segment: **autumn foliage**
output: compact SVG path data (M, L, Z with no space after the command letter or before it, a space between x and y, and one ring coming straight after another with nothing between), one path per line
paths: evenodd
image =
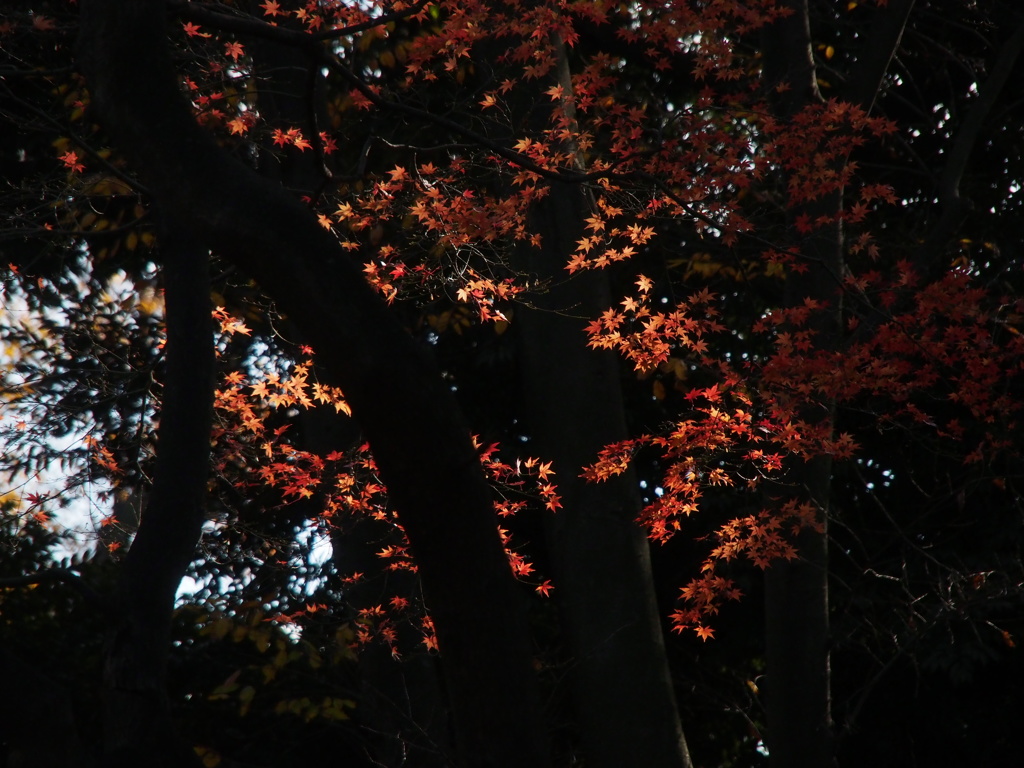
M585 184L593 203L584 234L565 264L566 279L583 270L626 268L646 253L672 249L681 228L718 251L698 278L693 259L686 264L692 295L665 300L665 286L639 273L633 290L588 325L588 346L615 351L643 378L654 377L654 398L679 401L678 414L661 427L606 448L584 472L595 483L622 471L641 448L660 455L662 494L644 508L639 521L659 543L684 530L706 488L722 486L764 498L761 512L722 523L696 579L683 588L674 626L708 632L703 621L738 591L726 575L728 561L743 555L762 568L778 557L796 557L789 533L815 523L815 509L785 482L787 467L821 454L848 461L859 449L855 431L835 431L831 420L806 421L807 401L864 408L883 429L930 429L936 439L962 446L967 462L990 462L1012 446L1019 403L1005 386L1021 367L1020 300L974 284L969 263L955 260L941 276L925 275L911 260L890 258L871 225L877 209L899 204L891 186L859 177L856 151L894 136L896 124L836 98L810 104L785 120L777 117L745 40L790 10L767 0L741 6L733 3L638 5L618 34L657 73L690 66L694 79L684 90L641 99L619 87L621 60L602 52L581 54L564 76L558 63L575 54L579 26L617 22L624 11L589 2L538 4L393 5L381 8L264 2L245 27L259 38L333 43L363 61L364 78L318 49L335 87L319 130L268 123L248 95L258 75L241 36L234 38L228 18L198 4L186 11L177 44L196 64L182 80L198 120L239 152L254 142L280 159L308 153L328 169L362 115L397 113L452 132L465 145L458 153L397 153L395 164L355 183L341 181L306 198L321 222L353 253L368 254L363 273L386 299L466 307L479 323L508 323L516 302L543 288L516 267L515 248L540 245L528 222L531 205L553 192L553 183ZM342 393L314 381L311 358L282 373L258 380L230 371L217 394L219 421L215 441L218 471L240 487L259 481L280 489L285 500L316 497L325 526L348 514L365 514L394 526L399 538L384 551L394 567L413 567L366 451L317 457L289 445L286 426L267 430L266 411L324 405L347 412ZM792 212L795 231L807 236L839 220L847 230L849 273L834 276L843 296L843 341L839 348L818 345L816 317L835 308L812 296L797 306L764 305L742 328L723 321L719 290L778 281L808 268L798 246L774 245L763 203L774 198ZM481 456L495 484L531 494L551 514L558 505L551 467L540 458L501 463L491 446ZM458 125L410 102L427 102L471 82L476 96L460 106L474 117ZM96 160L77 147L57 153L73 187L95 185ZM539 90L546 101L528 131L516 123L515 104ZM485 79L471 52L496 40L507 46ZM722 336L739 332L751 347L742 359L720 353ZM843 208L811 217L807 207L842 192ZM245 326L218 309L222 333L243 333ZM117 481L110 454L98 453L97 462ZM497 512L511 515L525 502L502 501ZM737 270L722 249L744 254ZM509 554L520 577L531 567ZM518 138L507 142L489 138L500 131Z
M214 470L219 480L244 499L263 486L279 490L282 506L298 500L313 499L318 509L315 525L319 536L345 535L346 530L362 521L372 521L380 531L378 557L384 561L384 570L418 570L397 514L387 504L387 489L381 482L367 443L343 452L335 450L324 456L294 447L288 439L290 423L271 429L266 423L276 411L313 409L323 404L348 415L349 408L339 389L310 380L314 360L313 349L302 347L305 361L291 365L286 373L269 372L248 377L235 370L224 375L223 386L215 391L217 423L213 436ZM528 457L516 459L514 465L501 461L498 443L480 447L480 460L495 489L494 511L499 520L513 516L530 505L553 514L561 505L553 480L551 463ZM393 594L385 604L361 609L358 642L367 642L373 635L382 639L397 653L391 611L404 612L419 601L415 596ZM552 588L549 578L537 582L534 567L516 548L509 531L499 528L514 575L546 597ZM251 329L219 307L213 312L220 325L221 347L229 344L232 335L250 335ZM436 648L429 617L420 615L427 648ZM364 575L356 572L343 575L346 584L357 583ZM100 453L96 461L106 464L107 460Z
M694 70L693 92L663 95L659 108L617 92L619 61L598 52L564 79L557 64L576 44L578 22L608 23L620 12L588 2L508 8L482 3L452 7L435 22L431 5L386 8L423 32L392 41L393 27L371 25L372 9L262 4L265 23L294 19L313 35L342 39L346 28L364 28L355 48L374 52L378 76L361 82L336 62L327 62L343 85L327 116L334 126L355 113L395 110L406 96L476 79L471 51L494 40L511 42L489 84L481 80L474 120L522 137L502 145L475 130L426 116L470 145L457 155L408 156L366 184L347 185L309 200L323 225L356 253L373 249L364 274L390 302L406 295L433 302L442 295L476 312L477 322L505 322L516 300L538 289L507 254L512 243L539 244L527 221L531 204L552 192L552 180L587 185L594 203L585 233L565 265L567 275L633 261L687 221L694 236L751 254L734 281L777 281L808 268L799 248L773 245L751 197L781 196L801 236L840 221L848 231L849 273L834 276L843 296L844 341L838 349L818 343L817 317L835 309L814 296L793 307L766 305L746 330L722 323L718 296L706 285L687 298L665 302L652 279L639 274L635 290L588 326L590 347L614 350L643 377L658 372L655 398L668 386L680 394L680 414L662 429L607 448L584 473L593 483L620 472L642 446L656 450L664 468L660 496L644 509L639 521L659 543L684 530L706 487L724 486L765 499L761 512L722 523L697 577L683 588L673 626L710 636L705 620L740 592L726 575L729 561L742 556L764 569L776 558L795 558L792 533L817 524L814 505L786 483L786 468L821 454L848 461L858 452L857 437L826 420L807 422L807 401L863 408L880 417L879 428L932 429L934 436L965 447L965 462L991 461L1010 446L1018 403L1003 384L1021 371L1022 340L1014 325L1021 301L973 286L968 265L955 263L938 279L926 279L910 261L888 259L871 227L874 210L899 203L889 184L861 180L853 155L868 143L887 142L897 125L838 98L812 103L787 119L778 118L743 40L789 12L767 0L741 7L724 2L697 9L686 2L638 8L623 41L640 46L656 73L687 63ZM189 51L224 54L194 80L187 80L199 121L224 131L225 141L265 141L282 154L311 152L328 163L340 140L328 129L307 137L298 126L267 125L244 99L244 85L253 75L242 43L187 21L182 23ZM324 496L324 516L332 520L338 509L382 514L383 487L349 478L339 460L294 454L280 433L264 440L260 480L280 484L286 497L310 496L323 477L335 477L344 496ZM287 380L255 383L248 395L275 406L344 401L316 385L305 395L308 365L300 365ZM519 135L510 105L540 88L549 104L535 130ZM260 428L235 379L219 395L221 408L234 410L246 431ZM739 331L759 350L741 362L718 353L720 336ZM843 208L812 217L807 207L842 192ZM385 551L394 566L408 561L398 545ZM486 463L495 480L508 481L508 467ZM709 270L716 279L729 268L724 254ZM770 192L772 178L782 174L786 188ZM554 490L539 476L550 509ZM368 470L365 454L346 465ZM419 115L417 108L402 106L399 113Z
M439 359L445 383L470 415L476 457L491 489L495 522L511 571L532 598L562 595L537 541L572 501L559 482L633 483L642 501L634 521L660 553L691 541L667 621L686 641L712 639L725 606L746 596L753 574L803 559L799 542L826 531L874 490L858 473L898 444L918 462L899 477L937 507L964 497L966 487L1013 493L1020 454L1024 305L1015 261L982 233L934 238L922 223L959 196L891 170L900 163L920 169L953 153L942 149L924 161L926 142L885 97L904 82L881 71L869 96L854 88L869 20L889 15L884 0L820 7L807 53L808 81L778 69L771 43L805 6L784 0L641 2L266 2L169 3L168 33L187 109L231 161L285 185L408 331ZM103 497L119 499L148 488L164 391L165 311L159 283L160 210L91 115L92 96L82 75L32 75L51 113L35 193L17 198L11 226L53 245L52 253L11 255L6 298L40 319L9 319L3 438L13 457L8 479L44 476L47 439L77 435L64 488L20 495L19 519L45 525L77 488L103 482ZM356 569L337 573L339 594L354 600L343 639L347 654L380 642L397 659L413 649L439 650L430 607L417 585L418 559L365 436L319 451L307 431L311 419L361 417L292 316L213 249L217 364L206 546L285 571L292 549L265 546L258 557L240 545L255 513L309 539L371 541L380 588ZM550 313L580 321L579 346L596 360L616 359L628 410L623 435L573 467L535 450L518 393L519 320L562 289L599 279L609 298L597 313L570 302ZM0 42L17 41L23 57L67 49L73 14L20 11L0 26ZM293 597L255 612L276 625L312 626L324 604ZM118 514L100 515L97 537L116 560L131 537ZM577 221L544 222L546 208L571 197L585 209ZM26 117L45 122L43 107L12 99ZM558 263L548 275L536 265L557 248ZM38 415L35 396L64 416ZM96 400L118 404L102 415Z

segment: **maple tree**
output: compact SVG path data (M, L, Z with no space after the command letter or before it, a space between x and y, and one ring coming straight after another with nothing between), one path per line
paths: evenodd
M540 689L557 691L559 664L568 665L567 734L556 734L554 759L570 765L578 748L589 765L691 765L676 698L688 695L665 651L667 642L701 655L736 602L765 585L765 740L774 766L830 765L837 750L830 669L837 605L850 665L875 679L966 613L988 634L978 647L1009 649L1014 588L1013 544L986 559L984 537L959 547L936 534L976 496L1012 517L1018 509L1022 294L1012 228L1020 157L1007 130L1019 109L1004 96L1024 35L1012 8L996 1L953 14L977 39L953 42L940 2L818 3L784 0L647 3L177 3L82 1L82 11L56 3L10 14L1 31L14 53L4 84L23 157L12 168L8 297L35 314L10 323L11 479L44 471L58 453L79 472L53 494L26 494L12 518L34 532L76 487L103 475L115 501L99 537L118 574L104 669L108 759L217 764L220 748L178 739L162 695L176 589L183 575L236 581L223 595L204 586L190 633L278 651L273 663L249 659L205 697L269 717L257 686L280 686L275 714L331 724L362 716L380 757L414 748L423 764L549 765ZM322 663L308 645L290 646L286 625L359 666L378 693L291 695L292 665ZM420 719L443 697L455 727L451 754L443 726L398 725L386 710L395 668L418 681L408 707ZM667 609L651 567L648 539L657 552L685 546ZM317 536L334 544L330 567L304 563L305 579L288 576L288 558ZM895 612L858 631L857 590L877 591ZM867 698L845 670L842 725L853 730ZM70 33L79 33L77 69L66 70ZM84 433L76 448L55 450L48 440ZM425 669L438 652L446 690ZM997 170L965 171L985 151ZM11 585L32 583L26 566Z

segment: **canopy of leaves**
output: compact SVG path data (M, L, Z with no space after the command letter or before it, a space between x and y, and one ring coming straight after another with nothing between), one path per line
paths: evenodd
M581 473L597 484L633 468L646 498L638 521L650 535L682 707L711 725L690 745L705 763L757 765L760 657L759 570L798 556L796 533L822 527L821 511L792 475L816 456L833 460L830 524L836 719L853 736L839 745L846 760L899 765L930 750L981 765L1006 757L1008 725L1021 711L998 684L1020 664L1014 648L1021 631L1021 427L1024 297L1020 225L1022 103L1014 96L1024 25L1012 1L913 3L894 59L868 83L873 43L906 2L809 3L818 97L787 115L787 89L762 71L766 35L794 9L772 0L653 3L170 3L169 33L194 117L236 158L293 190L353 257L411 333L433 349L475 430L511 565L530 597L542 676L555 692L562 672L541 521L559 509L558 473ZM177 619L175 698L206 762L256 759L245 746L255 738L283 761L326 759L313 743L346 743L359 758L360 658L429 656L436 646L403 530L341 392L319 380L315 354L261 290L230 265L214 262L219 369L207 529ZM94 552L71 569L100 584L131 538L151 477L163 384L163 306L152 200L89 114L90 96L71 56L77 9L56 1L2 7L3 323L4 570L9 579L49 569L66 514L90 497L91 523L74 525ZM532 453L517 394L516 313L553 287L604 270L616 295L579 342L621 356L630 438L607 447L586 467L555 467ZM33 637L43 659L96 653L60 634L73 595L56 583L3 591L4 644ZM525 265L546 234L531 216L540 200L583 186L590 212L558 278L541 278ZM845 264L826 295L791 300L792 286L817 265L805 242L839 230ZM399 717L394 730L432 760L443 750ZM303 726L281 737L278 718Z

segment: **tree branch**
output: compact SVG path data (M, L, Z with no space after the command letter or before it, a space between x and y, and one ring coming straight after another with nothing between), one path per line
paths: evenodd
M894 0L887 5L880 7L875 11L875 20L862 48L862 53L852 74L848 95L849 100L870 112L877 97L882 81L897 50L915 0Z
M458 122L416 107L382 97L320 44L324 38L314 34L285 29L251 17L230 16L189 3L172 3L170 7L178 9L182 16L222 29L240 34L245 34L301 48L319 65L326 67L340 76L369 101L380 109L406 115L448 130L482 148L487 149L522 168L549 180L567 183L585 183L614 175L612 169L587 174L544 167L525 154L518 152L475 131ZM628 157L619 162L627 162Z
M73 143L84 151L90 160L103 168L112 175L140 194L146 194L147 190L135 179L112 164L86 141L64 123L59 122L46 112L19 98L4 84L3 89L6 99L17 104L37 117L62 134L66 135Z
M960 186L963 175L986 122L1006 84L1024 45L1024 19L1022 19L1013 33L1000 48L989 78L979 89L979 96L961 124L937 183L937 194L941 209L941 219L931 230L919 250L916 260L923 267L922 274L928 274L927 265L934 262L933 256L942 249L961 223L971 204L960 196Z
M518 603L515 584L497 530L491 496L468 430L452 393L424 348L415 343L362 275L362 270L304 204L224 151L196 122L180 91L167 44L163 4L157 0L84 0L80 55L100 118L156 196L161 211L255 278L303 333L336 385L341 387L373 450L376 461L412 547L435 626L454 717L459 753L465 764L543 768L549 761L540 720L540 700L532 667L529 636Z
M408 8L383 14L363 22L345 27L319 32L301 32L272 25L244 14L231 15L213 10L206 6L179 0L172 0L168 4L169 8L181 17L229 32L254 35L281 42L286 42L304 47L314 44L354 35L373 28L414 16L429 4L432 0L420 0Z
M70 587L84 598L93 606L105 612L111 610L111 604L107 597L96 591L78 574L68 569L56 568L19 576L0 578L0 588L9 588L54 583L62 583Z
M960 210L962 205L959 189L960 182L982 129L1009 77L1024 45L1024 20L1001 47L989 78L979 89L979 96L961 125L938 183L938 195L943 208L952 211Z

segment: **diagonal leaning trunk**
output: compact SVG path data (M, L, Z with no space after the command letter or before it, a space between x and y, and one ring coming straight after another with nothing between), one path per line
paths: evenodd
M158 0L83 0L80 57L100 119L152 193L161 211L201 243L252 276L301 330L336 385L341 386L371 446L418 563L427 602L435 624L453 714L459 758L464 766L547 766L549 758L540 721L540 705L526 628L516 598L516 586L497 532L490 493L464 420L429 355L410 338L337 242L300 201L229 156L196 123L182 95L170 59L164 26L165 6ZM150 586L135 582L128 587L144 594ZM159 637L152 637L149 652L159 653Z

